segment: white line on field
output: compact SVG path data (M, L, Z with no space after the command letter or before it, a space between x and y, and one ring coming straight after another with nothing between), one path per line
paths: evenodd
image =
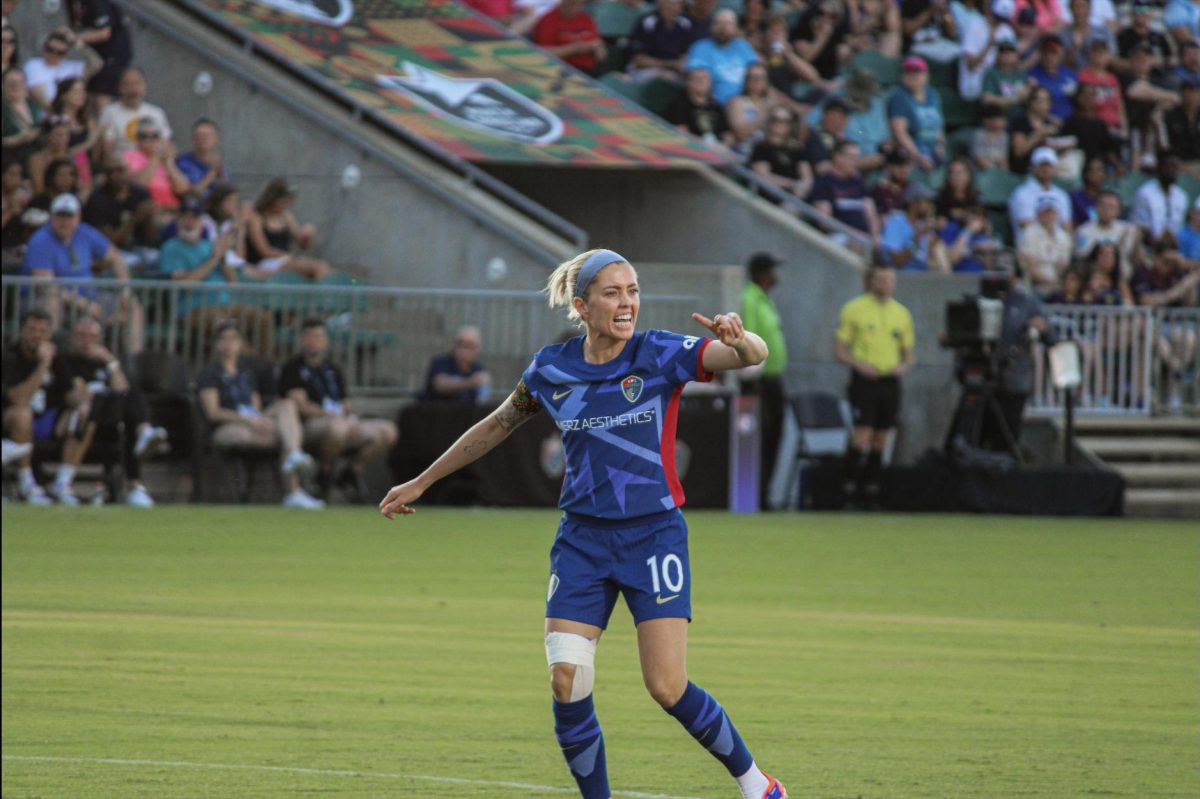
M224 770L237 770L347 777L410 780L454 784L500 787L545 792L572 794L578 793L576 788L503 781L479 780L451 777L381 772L374 772L244 764L229 764L159 760L16 755L3 754L2 759L6 761L17 761L152 767L161 767ZM611 796L635 799L697 799L701 798L665 794L615 790Z

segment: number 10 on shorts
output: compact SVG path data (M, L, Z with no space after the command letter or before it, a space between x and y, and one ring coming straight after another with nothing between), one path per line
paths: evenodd
M660 579L660 570L658 556L653 556L645 560L651 571L653 592L660 594L664 584L668 592L677 593L681 591L684 583L684 569L680 558L672 553L663 557L661 564L661 583Z

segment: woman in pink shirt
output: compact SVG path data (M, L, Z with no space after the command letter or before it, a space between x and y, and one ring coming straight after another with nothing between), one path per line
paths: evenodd
M190 183L175 164L175 151L171 141L163 139L161 129L154 120L144 118L138 122L136 130L136 147L123 153L123 158L131 180L147 190L156 206L156 211L160 217L172 217L179 206L179 196L188 190Z
M1016 13L1019 14L1021 10L1028 7L1034 10L1036 14L1036 26L1042 36L1056 35L1068 26L1062 0L1016 0L1015 5Z

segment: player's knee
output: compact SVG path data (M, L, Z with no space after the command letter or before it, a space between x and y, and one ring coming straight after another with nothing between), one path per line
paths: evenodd
M643 675L645 687L652 698L662 707L669 708L677 704L685 692L687 685L686 675L670 673L648 673Z
M552 690L555 698L560 702L568 702L580 700L591 694L594 686L594 659L597 641L576 634L556 632L552 632L546 635L545 644L550 673Z

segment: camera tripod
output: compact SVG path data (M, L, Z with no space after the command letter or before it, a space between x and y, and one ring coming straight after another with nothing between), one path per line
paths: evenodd
M965 355L958 375L963 391L944 443L944 451L950 456L959 460L969 458L998 465L1008 465L997 460L1010 456L1017 465L1025 465L1019 447L996 394L997 388L997 371L990 355ZM1003 448L998 451L986 448L984 438L985 431L997 431Z

